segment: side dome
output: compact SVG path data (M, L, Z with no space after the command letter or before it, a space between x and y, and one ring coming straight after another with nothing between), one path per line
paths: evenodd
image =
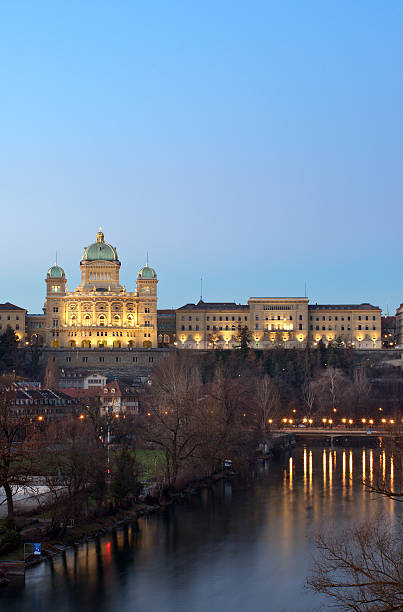
M85 248L82 260L85 261L118 261L118 256L116 248L112 246L104 241L104 235L100 227L100 229L97 234L97 242L96 242Z
M143 279L156 279L157 277L155 270L147 265L141 269L140 270L138 274L138 278Z
M47 273L48 278L63 278L65 277L65 273L63 269L59 266L57 265L53 265L55 266L50 267Z

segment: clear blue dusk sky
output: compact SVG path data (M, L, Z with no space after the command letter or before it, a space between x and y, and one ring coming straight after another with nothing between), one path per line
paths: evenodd
M0 97L1 301L11 301L39 313L43 303L45 274L57 251L71 290L79 283L79 263L84 247L94 240L98 226L102 224L106 240L117 246L122 265L121 279L132 290L139 267L144 264L147 250L159 277L159 307L175 307L199 298L201 273L204 277L204 299L245 301L249 296L303 295L305 280L311 302L370 302L393 310L403 299L402 199L403 97L403 1L222 1L176 2L3 0L0 5Z

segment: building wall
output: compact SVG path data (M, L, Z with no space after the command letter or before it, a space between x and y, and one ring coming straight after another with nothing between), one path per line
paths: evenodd
M84 368L98 373L104 373L105 370L112 371L117 371L121 369L134 375L150 370L162 360L166 358L169 353L169 349L85 349L64 348L52 349L46 348L42 355L42 359L45 363L49 359L56 367L75 368L73 369Z
M45 334L46 318L44 314L26 314L26 332L25 336L27 342L32 343L37 343L42 346L45 342Z
M4 333L9 326L15 333L16 336L19 341L25 341L26 310L9 303L0 304L0 334Z
M235 348L239 343L237 339L239 327L247 326L252 334L252 348L270 349L279 346L287 348L304 348L307 342L314 345L321 339L325 344L340 339L347 345L361 349L372 350L381 348L381 310L368 304L354 305L309 305L309 298L249 298L248 305L210 303L189 304L176 311L177 343L179 348L197 349L216 348ZM216 335L216 341L212 343L212 334Z
M324 307L311 305L309 308L309 336L312 343L314 344L321 340L326 343L339 339L343 341L348 345L361 349L377 349L381 348L381 309L364 305L359 305L355 308L348 308L338 307L331 305Z
M248 302L250 310L250 331L251 329L254 348L271 348L280 345L290 348L298 348L305 346L308 334L308 298L250 298Z
M209 304L204 306L200 301L198 305L190 304L183 308L176 311L176 340L178 348L199 349L214 348L234 348L238 343L237 338L239 326L249 326L249 309L247 305L226 304Z

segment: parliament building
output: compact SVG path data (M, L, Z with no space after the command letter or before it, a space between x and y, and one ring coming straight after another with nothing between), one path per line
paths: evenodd
M99 348L157 348L157 274L148 264L138 272L135 290L131 292L119 283L120 264L116 248L105 241L101 227L96 236L96 242L85 248L80 264L81 274L81 284L71 292L67 287L67 279L63 268L56 263L48 270L46 278L46 298L43 315L27 315L27 324L31 342L37 336L39 343L51 348L82 348L86 349Z

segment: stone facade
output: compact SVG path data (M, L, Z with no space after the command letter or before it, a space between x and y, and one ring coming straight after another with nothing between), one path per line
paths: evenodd
M234 348L239 345L238 336L240 327L247 326L251 333L253 348L266 349L281 346L288 348L302 348L308 342L313 345L322 340L325 344L337 340L355 348L372 350L381 348L381 309L370 304L348 305L311 305L306 297L282 298L250 298L247 305L232 303L206 303L201 300L196 304L188 304L176 310L177 344L179 348L207 349L212 348Z
M18 341L24 341L25 337L26 317L27 312L26 310L8 302L0 304L0 334L4 333L9 326L13 330Z
M73 291L69 291L66 284L67 280L63 269L57 264L49 269L46 279L45 321L43 331L43 338L45 346L53 348L100 348L157 348L157 277L155 272L148 264L139 271L135 290L130 293L119 281L120 262L115 248L104 241L104 235L100 229L97 235L97 241L85 249L80 265L81 273L81 284Z

